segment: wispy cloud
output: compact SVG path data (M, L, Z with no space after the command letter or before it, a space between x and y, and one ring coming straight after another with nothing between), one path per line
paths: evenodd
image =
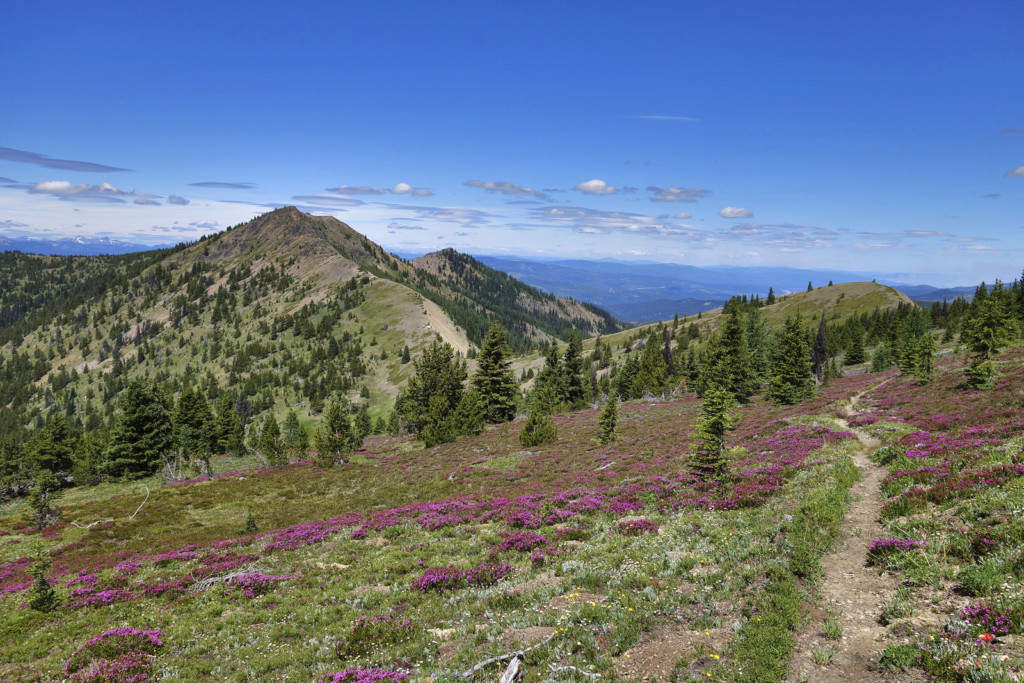
M1024 177L1024 166L1021 166L1009 171L1004 174L1004 177Z
M252 189L256 187L256 185L252 183L219 182L217 181L204 181L200 182L190 183L190 186L195 187L219 189Z
M598 179L593 179L578 183L573 189L584 194L593 195L603 195L616 193L616 188L607 184L604 180Z
M395 234L396 231L424 231L427 229L423 226L405 225L392 222L388 224L387 229L389 233Z
M388 204L380 204L394 210L413 212L418 218L453 223L467 227L480 227L491 223L492 214L479 210L460 207L426 207L420 206Z
M662 219L642 214L616 211L603 211L580 207L566 206L536 208L530 212L535 220L540 220L544 226L568 227L579 233L596 235L614 233L621 233L669 238L679 238L695 244L709 245L714 242L713 237L707 233L685 226L681 226Z
M60 159L53 159L41 154L4 147L0 147L0 160L32 164L44 167L79 172L123 172L131 170L90 162Z
M180 196L176 195L171 195L167 197L167 202L168 204L184 206L190 204L190 200Z
M693 218L692 214L685 212L680 212L673 215L673 219L684 220L688 220Z
M367 186L351 186L343 184L334 188L325 188L326 192L344 195L382 195L387 193L387 190L381 189L377 189Z
M326 194L314 194L312 195L297 195L292 197L293 200L317 207L338 208L359 206L365 203L361 200L341 196Z
M30 227L26 224L22 223L8 219L6 220L0 221L0 229L11 230L21 228Z
M409 194L413 196L426 197L433 196L433 192L431 190L424 188L416 188L405 182L399 182L389 191L393 194L398 194L400 195Z
M753 216L753 212L745 208L726 206L718 212L719 217L730 219L738 219L749 218Z
M140 197L135 199L133 203L137 205L152 206L161 206L160 202L148 197Z
M982 198L991 199L997 198L1001 196L999 193L988 193L983 195L982 194Z
M654 186L648 186L647 191L654 194L649 201L656 202L685 202L689 203L694 202L698 199L706 197L711 194L711 190L692 188L682 188L676 187L662 188Z
M698 122L701 121L697 118L685 116L667 115L627 115L626 118L646 120L676 121L685 122Z
M545 200L549 199L549 196L544 192L539 191L513 183L505 181L491 181L469 180L464 183L465 186L479 188L484 190L489 193L500 193L506 195L530 196Z
M9 178L1 177L0 178L0 183L7 184L13 184L17 183L17 181Z
M1009 129L1005 129L999 134L1006 136L1010 136L1024 134L1024 132L1018 129L1010 128Z

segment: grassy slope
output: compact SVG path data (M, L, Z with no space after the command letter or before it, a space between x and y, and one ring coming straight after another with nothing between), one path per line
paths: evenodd
M734 462L751 488L744 494L694 488L681 478L697 403L693 398L659 404L635 403L623 405L618 442L598 447L593 410L558 417L559 441L528 452L518 446L518 422L426 452L407 441L376 441L353 464L324 471L305 464L162 489L151 480L152 495L135 520L126 520L145 495L139 487L110 485L69 494L64 515L70 521L116 520L87 530L65 525L40 536L20 526L21 507L1 516L0 562L15 562L36 544L58 552L54 566L62 595L79 586L64 586L80 569L98 573L98 585L133 592L237 565L288 577L264 597L246 598L218 586L202 592L139 598L102 607L64 608L48 615L15 608L26 594L16 592L0 598L0 637L17 641L0 673L14 680L49 676L84 639L112 627L162 628L167 646L156 662L164 678L239 680L250 678L307 681L315 674L357 664L407 668L422 677L468 666L511 647L515 626L525 638L556 636L530 658L528 681L541 680L549 662L564 661L614 680L631 680L645 665L733 674L764 644L784 648L791 626L769 619L771 595L791 595L785 609L794 610L795 576L769 569L785 561L787 545L771 540L797 533L777 511L796 510L820 490L824 496L847 466L848 439L817 450L823 427L802 427L812 420L827 426L833 405L873 380L841 380L810 405L782 409L755 403L743 410L744 419L732 438ZM352 526L338 526L322 541L283 551L266 547L284 531L240 540L235 548L199 550L200 558L153 561L154 554L194 544L236 538L248 507L264 530L351 514L382 514L395 506L442 500L476 501L488 507L518 496L529 496L493 517L480 511L435 529L436 515L424 507L402 512L362 538L352 538ZM397 615L410 619L416 628L412 640L392 645L377 641L365 656L342 662L331 651L360 615ZM489 561L509 561L515 570L496 585L447 593L419 592L410 585L429 566L471 567ZM495 549L514 528L515 514L552 514L561 509L580 511L535 528L551 545L532 563L529 554ZM776 481L764 503L759 493L769 483L756 470L785 454L785 477ZM661 526L658 534L630 537L619 530L620 522L642 516ZM687 500L736 496L748 501L736 510L709 510ZM17 564L4 566L6 587L25 574ZM126 575L116 564L132 557L140 559L138 573ZM665 638L686 642L664 653ZM463 504L447 504L440 512L457 514ZM600 510L584 512L596 496ZM245 463L217 463L221 470Z

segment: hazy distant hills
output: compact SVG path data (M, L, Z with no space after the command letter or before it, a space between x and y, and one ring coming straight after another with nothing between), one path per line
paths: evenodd
M24 253L61 256L80 255L92 256L99 255L116 255L169 247L171 244L154 246L128 242L102 237L98 238L81 236L49 239L41 238L32 238L0 235L0 251L19 251Z
M532 261L524 259L477 256L478 260L537 288L560 295L591 302L607 310L623 321L637 324L672 318L674 314L690 315L719 307L731 296L757 294L763 298L771 287L777 295L806 290L809 282L815 287L833 282L871 281L873 274L844 271L774 267L700 267L676 264L595 260ZM971 297L975 287L940 288L928 285L909 285L888 281L883 283L894 287L912 299L920 301L951 301L958 296Z

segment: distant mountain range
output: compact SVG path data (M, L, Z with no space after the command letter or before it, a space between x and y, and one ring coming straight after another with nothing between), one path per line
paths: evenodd
M0 235L0 251L19 251L23 253L66 256L71 255L116 255L164 248L174 245L148 245L121 241L103 237L88 237L80 236L48 239Z

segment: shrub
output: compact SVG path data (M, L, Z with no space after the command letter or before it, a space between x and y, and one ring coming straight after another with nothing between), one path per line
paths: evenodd
M338 672L325 674L319 679L320 683L397 683L408 678L408 674L378 669L348 668Z
M387 646L400 644L408 641L415 635L416 629L409 619L399 619L386 615L369 617L361 616L353 625L346 638L336 644L336 653L342 660L368 655L376 649Z
M512 571L512 565L502 562L488 562L484 563L473 569L463 569L451 567L431 568L412 583L411 588L422 593L433 591L443 592L456 590L469 587L484 587L492 585Z
M163 645L160 630L147 631L130 628L119 628L107 631L95 637L77 649L65 663L62 672L77 681L104 681L122 683L140 683L148 680L152 667L150 656L155 654Z
M617 528L620 533L627 536L636 536L648 533L656 533L659 529L659 524L646 519L637 519L639 520L624 521L619 523Z
M54 610L61 604L61 600L49 580L47 575L50 567L50 561L48 557L40 554L30 569L30 573L33 577L33 583L28 604L31 609L41 612L50 612Z
M963 567L957 576L960 592L969 596L983 596L991 594L995 588L1002 584L1002 577L996 566L990 563L980 565Z
M918 648L911 645L902 645L888 644L885 649L879 662L880 667L887 669L908 669L914 667L916 662L916 657L919 652Z
M867 561L869 565L880 565L884 563L885 558L900 553L914 551L923 547L927 544L922 541L911 539L887 538L885 539L876 539L869 545L867 553Z
M536 548L548 545L549 543L548 539L538 534L530 532L519 532L510 535L504 539L498 547L502 551L514 550L518 552L528 552Z

